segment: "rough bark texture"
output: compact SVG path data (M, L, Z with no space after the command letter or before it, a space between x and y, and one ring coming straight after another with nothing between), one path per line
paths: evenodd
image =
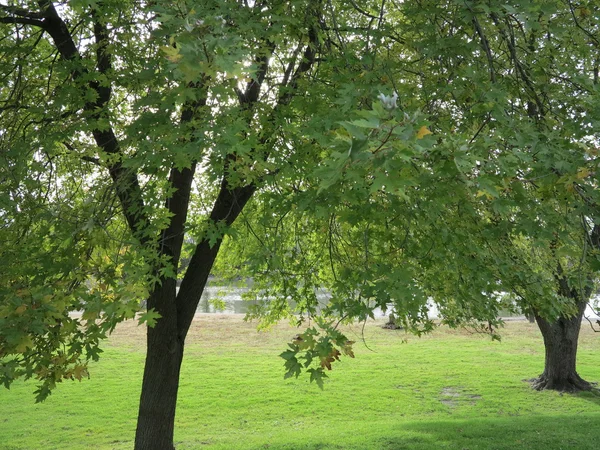
M173 441L174 421L181 363L183 358L184 342L178 338L177 325L174 314L165 314L163 310L163 317L157 321L156 326L147 330L147 349L135 441L135 449L162 450L169 450L174 449ZM167 306L168 297L172 296L170 304L173 305L175 294L174 281L172 286L165 286L153 295L163 297L151 299L157 306L156 310L161 311L160 305Z
M190 262L178 293L176 289L176 280L169 278L163 279L162 283L148 300L148 305L160 313L161 317L154 328L148 328L147 341L147 351L136 433L135 450L174 450L173 441L174 424L180 369L183 357L184 342L209 274L217 255L221 242L220 240L211 247L207 241L203 240L197 245L196 250ZM210 217L216 222L223 221L228 225L233 223L255 191L253 185L231 189L224 180ZM174 219L180 216L182 227L185 220L184 205L187 209L187 201L180 201L180 208L174 208ZM181 243L179 237L171 254L178 259ZM173 238L168 235L165 241L168 247ZM171 220L172 229L175 220Z
M112 63L111 46L111 29L103 20L101 1L91 12L95 45L95 60L89 55L82 55L67 23L60 16L52 1L39 0L39 11L28 11L22 8L4 7L18 16L0 18L0 22L13 23L38 27L48 33L62 58L73 63L71 78L85 95L90 90L96 93L95 99L84 104L82 120L87 121L99 151L111 156L105 166L112 179L126 221L134 236L142 246L173 264L174 269L179 266L191 191L197 160L190 161L190 166L185 168L171 167L169 182L174 192L164 205L171 215L170 223L162 232L157 246L145 227L149 223L137 174L134 169L125 167L122 163L127 157L111 124L110 115ZM154 327L147 330L147 355L144 372L135 442L136 450L174 449L173 434L180 370L183 357L185 339L221 243L204 240L199 241L177 293L176 280L163 277L155 287L148 300L148 307L156 310L161 316ZM286 69L274 110L259 133L259 148L271 148L270 141L274 135L276 113L293 98L300 79L314 64L319 46L319 27L323 1L314 1L307 13L307 18L311 23L307 34L308 42L300 40L298 52L304 47L303 57L299 62L294 57ZM221 185L210 216L210 221L228 226L233 223L256 190L257 179L247 179L240 185L229 184L229 172L235 172L235 157L232 152L225 160ZM252 129L253 108L259 102L262 86L269 69L269 64L276 44L265 38L262 51L257 53L255 60L257 70L254 78L248 81L245 91L237 90L240 106L248 113L248 126ZM196 90L194 98L183 105L180 121L184 124L192 124L206 104L209 76L189 84L188 88ZM266 160L269 152L254 154L256 160ZM103 127L98 129L98 119L105 119ZM162 267L154 267L155 273L160 275ZM78 64L86 59L96 64Z
M587 302L578 302L578 312L575 316L568 318L562 317L554 322L549 322L536 314L536 320L543 337L545 349L545 365L544 372L536 379L532 380L533 387L538 390L549 389L565 392L573 392L592 389L592 385L580 377L576 370L576 361L578 340L583 313Z

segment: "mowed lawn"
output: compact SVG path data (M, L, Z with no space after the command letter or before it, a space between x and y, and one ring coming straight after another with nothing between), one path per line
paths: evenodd
M382 322L368 323L364 329L358 325L345 329L355 344L356 358L336 363L323 392L305 378L283 380L283 361L278 355L298 330L283 324L268 332L257 332L254 324L244 322L240 315L199 315L192 326L183 363L175 436L177 449L526 449L600 449L600 393L573 395L532 391L525 380L541 373L545 354L537 326L524 322L509 322L502 331L502 342L493 342L485 336L440 327L434 334L420 338L381 328ZM0 389L0 449L132 449L144 356L144 329L131 322L120 325L107 343L101 361L91 366L91 380L62 383L45 403L35 405L33 393L35 382L16 382L10 390ZM600 381L600 337L584 323L580 340L579 373L589 381Z

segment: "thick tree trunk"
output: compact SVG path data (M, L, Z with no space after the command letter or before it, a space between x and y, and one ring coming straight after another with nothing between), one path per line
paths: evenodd
M135 442L135 449L144 450L174 449L173 442L174 421L180 370L183 356L184 342L178 337L176 315L174 310L175 304L175 280L163 280L163 286L158 289L148 301L149 307L155 308L162 316L153 327L147 327L147 351L142 386Z
M147 353L140 402L135 444L135 449L154 450L169 450L174 449L173 442L174 422L180 369L183 356L183 344L170 336L163 331L159 321L155 328L148 332L148 340Z
M581 378L576 371L576 361L578 341L582 318L587 302L578 302L578 314L569 318L561 317L554 322L550 322L536 314L535 317L543 337L545 348L545 366L544 371L537 379L533 380L533 387L538 390L549 389L567 392L574 392L582 390L588 390L592 388L591 384Z
M213 246L206 240L199 242L187 268L178 293L176 287L176 280L171 278L163 279L148 301L148 308L153 308L162 315L154 327L147 330L147 353L143 380L135 442L135 450L174 450L173 435L180 370L183 357L185 339L210 272L218 253L222 241L218 240ZM211 213L212 222L224 221L228 225L232 224L253 194L256 188L252 185L229 190L225 181ZM179 232L180 239L174 246L173 256L178 259L182 238Z

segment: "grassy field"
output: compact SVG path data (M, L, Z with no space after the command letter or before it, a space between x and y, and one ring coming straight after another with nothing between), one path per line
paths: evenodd
M502 333L503 342L493 342L482 336L441 328L429 336L418 338L380 328L381 323L368 323L363 333L368 347L360 343L363 334L359 325L346 331L357 340L356 359L346 359L335 365L323 392L305 379L283 381L283 361L277 356L297 331L283 324L268 332L257 333L254 325L243 322L240 316L202 315L197 318L189 335L183 368L176 422L176 447L180 449L452 449L598 449L600 440L600 394L592 393L573 395L532 391L525 380L541 372L544 352L537 326L522 322L509 322ZM0 390L0 449L132 449L144 354L144 331L133 323L124 323L116 331L106 345L102 360L91 367L91 380L63 383L46 402L35 406L32 393L35 383L16 382L10 391ZM591 381L600 381L600 337L584 325L580 341L579 374Z

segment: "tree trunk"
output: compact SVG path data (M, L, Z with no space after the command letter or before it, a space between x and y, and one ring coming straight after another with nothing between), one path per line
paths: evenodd
M183 357L185 339L195 314L196 309L222 242L220 238L212 246L206 239L199 242L190 261L178 292L176 279L170 278L163 278L148 300L148 308L154 308L161 316L154 327L147 328L147 353L143 379L135 441L135 450L174 450L173 435L180 370ZM229 190L225 180L211 212L211 220L215 223L222 221L228 226L233 223L256 189L254 184ZM183 233L166 233L180 237L171 254L178 260Z
M533 380L533 387L538 390L549 389L565 392L574 392L582 390L588 390L592 388L591 384L581 378L576 371L576 361L578 340L583 313L587 303L579 301L577 314L569 318L561 317L554 322L550 322L536 314L535 317L543 337L545 348L545 366L544 371L538 378Z
M147 328L147 351L140 400L138 419L135 441L135 449L142 450L170 450L174 449L173 441L174 421L178 390L180 369L183 357L184 343L178 336L176 314L168 312L165 308L174 308L175 302L175 280L163 280L164 285L149 299L148 304L155 308L162 316L157 322L155 326ZM172 297L171 302L167 301L168 297Z

